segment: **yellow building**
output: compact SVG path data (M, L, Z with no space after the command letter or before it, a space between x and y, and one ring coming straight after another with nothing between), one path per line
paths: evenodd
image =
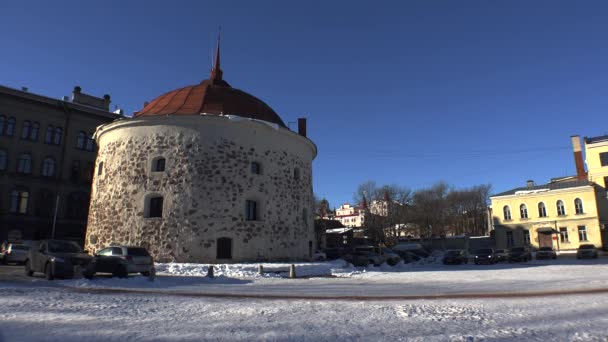
M585 162L584 164L579 136L573 136L572 141L577 172L576 176L554 179L548 184L536 185L531 181L524 187L514 189L491 196L491 210L496 248L509 248L515 246L552 247L558 250L569 250L576 249L582 244L592 244L599 248L608 246L608 201L607 197L608 175L608 136L585 138Z

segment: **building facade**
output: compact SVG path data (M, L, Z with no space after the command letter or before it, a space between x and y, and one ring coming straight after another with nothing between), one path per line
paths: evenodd
M80 87L75 87L71 98L55 99L30 93L25 89L19 90L0 86L0 240L16 240L50 238L55 232L55 237L73 239L82 243L84 239L92 175L97 147L92 137L97 126L115 120L119 115L109 112L110 99L108 95L100 98L82 93Z
M572 140L577 171L577 176L554 179L547 184L536 185L531 181L524 187L513 189L490 197L495 239L497 248L509 248L515 246L529 245L533 247L552 247L558 250L575 250L582 244L593 244L598 248L605 247L608 242L608 203L606 187L608 179L608 136L584 139L585 155L585 163L583 160L580 137L573 135Z
M364 211L361 207L357 206L352 206L348 203L343 203L340 207L336 209L336 215L335 219L342 223L346 227L362 227L364 223L365 219L365 215Z
M307 259L312 256L315 242L313 214L312 163L317 151L313 142L306 138L306 119L299 119L298 133L288 129L280 117L266 104L253 96L232 87L223 79L218 50L215 65L208 80L164 94L147 104L131 118L117 121L100 127L95 136L99 146L99 151L94 178L86 242L88 249L94 251L113 243L145 246L157 261L194 262L235 262L265 260Z

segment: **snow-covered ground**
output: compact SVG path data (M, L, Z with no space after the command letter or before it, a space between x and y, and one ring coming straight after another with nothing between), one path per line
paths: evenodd
M294 279L281 278L282 274L258 275L257 264L221 265L217 267L215 279L205 278L206 266L187 264L160 264L158 280L151 282L141 275L123 279L97 278L91 281L83 279L48 282L44 280L29 282L0 282L0 333L6 341L247 341L257 340L274 341L376 341L380 340L445 341L608 341L608 294L583 294L540 297L427 299L423 300L382 299L383 296L525 292L608 288L608 257L581 261L572 258L517 264L442 266L434 258L415 264L376 267L368 269L348 267L342 261L296 265L302 274L332 274L333 277ZM200 297L195 294L214 294L256 294L261 298L222 298ZM157 293L89 292L92 289L124 289L150 291ZM280 299L262 298L267 295L306 296L320 299ZM266 269L281 270L289 265L265 264ZM355 300L334 299L342 296L362 296Z

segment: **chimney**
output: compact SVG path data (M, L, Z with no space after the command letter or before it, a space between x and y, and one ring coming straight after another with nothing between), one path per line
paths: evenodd
M535 184L533 180L527 180L527 188L531 189L532 188L536 185Z
M301 136L307 137L306 126L306 118L298 118L298 134L303 135Z
M572 135L571 138L577 174L577 179L582 180L586 179L587 175L585 169L582 153L580 139L580 135Z

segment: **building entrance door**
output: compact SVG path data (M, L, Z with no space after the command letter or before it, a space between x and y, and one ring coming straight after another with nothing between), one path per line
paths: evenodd
M552 231L539 231L538 233L539 243L539 247L548 247L552 248L553 246L553 242Z

